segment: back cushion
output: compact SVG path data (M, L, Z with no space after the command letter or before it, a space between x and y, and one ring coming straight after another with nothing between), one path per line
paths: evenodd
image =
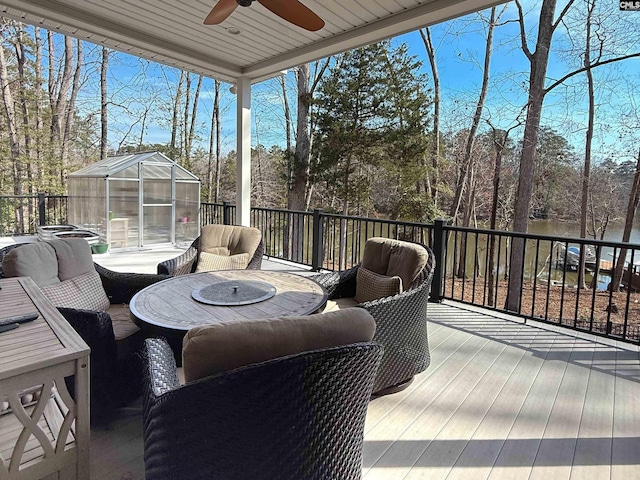
M30 276L43 292L55 306L100 311L106 311L110 305L99 275L94 266L89 244L82 238L69 238L53 240L49 242L36 242L19 247L8 253L2 261L6 276Z
M248 253L252 258L261 240L261 231L255 228L239 226L225 225L205 225L201 230L199 249L202 252L214 253L220 255L233 255L243 253Z
M356 276L356 293L354 300L359 303L363 303L390 296L402 293L403 289L402 279L398 276L390 276L382 275L369 271L364 266L359 266Z
M42 287L60 282L58 275L58 263L55 249L46 242L35 242L18 247L6 254L2 261L4 273L7 277L28 276L40 287Z
M362 266L373 272L391 277L396 276L401 277L404 290L409 290L414 280L425 266L428 260L428 254L426 249L419 244L392 239L377 237L372 237L366 241L363 255Z
M54 240L48 243L54 248L57 257L58 265L58 276L61 282L88 273L95 272L95 269L91 252L91 248L87 241L81 238L68 238L66 239Z
M409 290L414 280L424 268L428 260L428 253L426 249L418 244L407 242L398 241L397 247L393 249L390 256L387 274L389 276L399 276L402 280L405 290Z
M183 341L183 366L186 381L191 381L240 367L302 352L369 341L373 338L375 331L375 320L366 310L358 308L351 309L328 313L297 317L285 317L273 319L248 320L197 327L188 331Z
M246 269L249 262L250 258L248 253L233 255L220 255L212 253L202 252L199 254L196 273L223 270L229 270Z
M387 273L391 251L393 247L393 241L385 238L377 237L372 237L367 240L365 246L363 255L362 266L371 271L381 275L386 275Z
M54 306L97 311L106 311L110 306L110 302L105 292L98 272L94 268L93 272L86 273L66 280L65 281L43 287L41 289L45 296L52 302Z

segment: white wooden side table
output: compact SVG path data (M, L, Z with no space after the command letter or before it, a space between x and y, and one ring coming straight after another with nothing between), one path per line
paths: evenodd
M0 318L35 312L39 314L38 318L13 330L0 333L0 479L16 480L57 479L89 480L89 348L29 277L0 279ZM75 402L66 387L65 378L73 376Z

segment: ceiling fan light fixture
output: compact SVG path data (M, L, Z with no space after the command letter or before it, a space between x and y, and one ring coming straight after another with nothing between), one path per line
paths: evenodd
M226 29L227 33L231 34L232 35L239 35L241 34L241 30L237 29L239 28L232 27L230 27Z
M325 22L316 14L298 0L258 0L259 3L272 13L284 20L309 31L315 31L319 30L325 26ZM204 21L204 25L218 25L231 15L238 6L247 7L251 6L254 0L217 0L217 2ZM238 29L235 35L240 33Z

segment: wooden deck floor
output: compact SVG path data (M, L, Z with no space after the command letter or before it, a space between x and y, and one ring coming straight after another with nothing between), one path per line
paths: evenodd
M640 478L640 367L638 348L622 348L498 318L450 304L429 304L429 332L432 364L406 391L373 400L370 404L365 433L364 479L509 479L550 480L555 479L624 480ZM140 410L139 405L123 410L109 430L92 430L91 472L93 480L136 480L144 478Z

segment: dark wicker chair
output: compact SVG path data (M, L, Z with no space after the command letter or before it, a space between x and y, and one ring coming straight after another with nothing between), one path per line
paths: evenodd
M283 357L208 377L180 386L172 351L164 339L146 339L145 344L145 393L143 397L143 429L146 480L201 480L214 478L220 480L307 480L353 480L361 478L364 423L372 386L382 347L374 343L361 343Z
M199 251L200 237L194 240L189 248L181 255L175 258L164 261L158 264L157 269L158 274L162 274L174 276L183 275L195 272L197 267ZM253 269L260 270L265 249L264 240L262 238L246 269Z
M407 290L397 295L359 304L358 307L366 309L376 320L376 331L373 341L384 345L384 353L373 388L374 394L387 394L406 388L416 374L425 370L430 365L430 357L427 333L427 305L435 264L435 256L429 247L422 245L428 252L428 262ZM339 272L323 273L309 277L326 288L329 300L355 296L357 272L360 264L350 269Z
M132 351L129 355L118 355L111 318L108 313L60 307L57 309L79 334L91 349L90 389L91 395L91 409L92 421L107 421L114 408L123 404L139 396L142 391L142 371L141 352L143 339L141 334L126 347ZM159 275L124 273L115 272L93 263L101 278L103 286L111 304L127 304L138 291L145 287L168 277ZM2 260L9 251L26 244L22 243L8 246L0 249L0 278L4 277L2 266ZM73 383L68 381L68 387L73 387Z

